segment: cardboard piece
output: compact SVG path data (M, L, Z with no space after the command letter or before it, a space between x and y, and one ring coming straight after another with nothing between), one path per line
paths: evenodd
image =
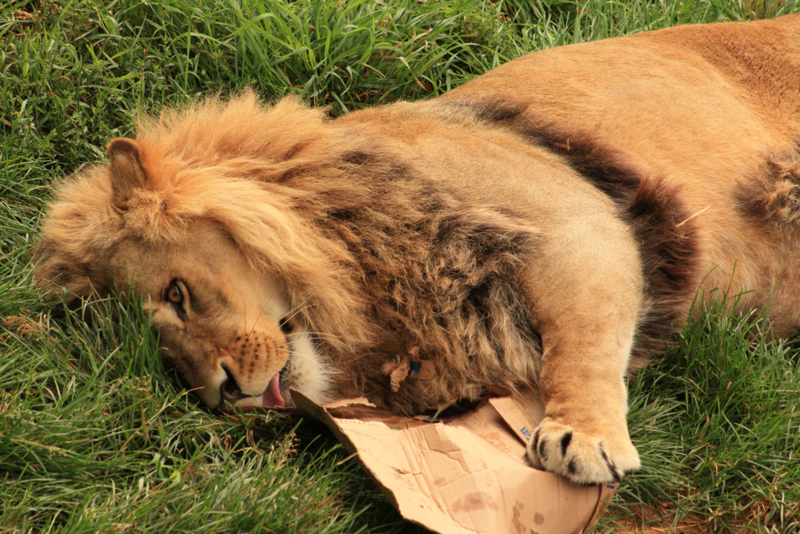
M363 399L347 400L321 405L293 390L292 398L300 414L324 422L349 451L357 454L357 459L386 495L403 517L441 534L491 534L545 532L549 534L570 534L588 531L607 506L618 485L582 486L572 484L562 477L529 467L524 460L525 443L543 414L542 404L534 398L521 401L507 397L490 398L466 414L433 423L421 418L404 418L376 408Z

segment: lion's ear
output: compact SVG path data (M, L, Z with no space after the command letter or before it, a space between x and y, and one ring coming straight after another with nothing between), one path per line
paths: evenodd
M110 160L110 170L113 192L113 201L120 210L127 210L128 202L135 190L145 187L147 181L147 177L141 163L141 147L135 140L126 138L118 138L111 141L107 147Z

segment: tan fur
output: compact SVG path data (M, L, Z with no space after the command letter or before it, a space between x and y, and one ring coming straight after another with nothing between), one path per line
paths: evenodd
M363 394L401 413L415 413L461 398L478 398L491 383L518 392L538 387L546 403L546 414L527 451L531 463L584 483L616 480L640 465L627 433L625 375L681 325L698 290L708 299L717 287L742 296L738 302L746 309L767 305L776 335L792 335L800 325L800 273L797 266L800 109L800 15L756 23L684 27L539 52L513 61L436 99L360 111L332 121L290 97L266 108L248 91L226 103L213 98L141 122L136 140L116 139L109 144L110 163L89 168L60 186L44 226L38 279L44 287L65 288L71 299L131 289L145 299L166 357L209 406L279 403L290 385L320 400ZM436 373L430 380L405 379L395 393L380 368L394 356L434 361Z

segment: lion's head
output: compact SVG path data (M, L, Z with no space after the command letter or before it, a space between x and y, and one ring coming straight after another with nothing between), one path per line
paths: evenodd
M312 332L333 333L326 343L347 350L347 344L369 336L366 328L349 319L363 304L347 293L349 280L338 267L349 262L338 250L321 250L319 242L288 210L298 193L281 185L281 177L304 163L303 151L310 145L326 151L322 115L288 98L272 108L263 107L249 91L225 105L215 98L181 111L168 111L158 120L142 119L137 139L115 139L108 144L109 162L86 169L60 186L43 228L38 282L47 288L66 291L68 300L131 290L142 300L160 337L162 353L207 405L284 406L290 386L322 402L331 397L331 370L315 347ZM336 335L346 327L348 336Z
M43 227L39 284L64 291L73 299L131 290L144 304L160 337L163 356L210 407L238 404L282 405L291 387L319 401L362 395L399 412L413 413L461 398L476 398L491 382L513 388L534 376L535 360L528 356L540 350L527 302L520 294L517 274L538 241L538 230L515 211L469 201L458 191L430 177L442 174L392 136L374 131L386 124L402 125L412 136L434 126L455 133L475 120L467 106L442 104L398 105L326 122L323 111L308 109L290 97L268 108L247 91L227 102L214 98L140 122L136 139L117 139L108 144L109 163L88 168L60 186ZM388 359L411 353L436 361L437 375L428 381L412 381L396 392L381 369Z

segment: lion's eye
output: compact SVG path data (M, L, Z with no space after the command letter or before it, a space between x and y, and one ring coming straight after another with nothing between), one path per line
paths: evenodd
M188 291L182 283L177 280L173 280L165 291L164 298L167 302L171 303L176 313L182 320L186 320L185 299L188 295Z
M171 302L175 304L182 304L183 300L183 296L182 292L180 288L176 282L172 282L167 291L166 298Z

